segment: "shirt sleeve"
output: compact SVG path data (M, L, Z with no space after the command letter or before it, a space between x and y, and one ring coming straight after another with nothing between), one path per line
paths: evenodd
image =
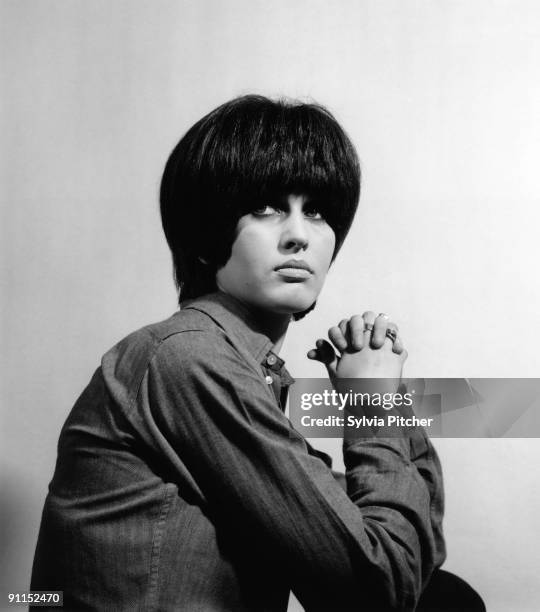
M446 558L446 548L443 530L444 504L444 492L442 468L438 455L425 430L422 427L411 435L411 458L416 468L424 480L430 496L430 517L435 544L434 569L438 569L444 562Z
M435 561L435 568L439 568L446 559L446 548L443 530L444 504L444 488L442 468L439 457L424 427L419 426L406 428L409 439L411 459L425 482L430 495L430 517L436 545ZM415 389L415 405L421 405L424 396L425 384L424 379L413 379L404 384L401 392L405 393L410 387ZM398 409L403 416L409 417L414 415L414 410L403 405Z
M334 479L330 469L319 459L309 454L306 443L275 404L261 374L221 334L204 331L189 331L172 335L161 343L146 372L139 391L147 396L148 416L198 484L216 521L216 528L235 531L250 542L254 555L263 554L279 560L281 570L286 572L296 596L306 609L356 610L360 604L370 610L413 610L435 563L436 545L430 513L430 493L422 476L411 460L409 442L405 438L353 442L346 450L347 478L356 484L350 498Z

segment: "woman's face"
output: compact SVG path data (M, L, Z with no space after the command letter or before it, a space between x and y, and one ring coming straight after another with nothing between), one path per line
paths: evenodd
M323 286L331 261L335 245L335 233L305 195L293 195L285 196L243 216L239 220L230 258L216 274L217 287L248 305L275 313L290 314L308 309L317 298Z

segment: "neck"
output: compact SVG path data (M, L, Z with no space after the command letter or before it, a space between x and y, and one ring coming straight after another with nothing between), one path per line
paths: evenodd
M261 317L263 320L265 327L260 330L267 335L274 344L273 350L277 355L280 351L285 339L289 324L291 320L291 315L287 314L265 313Z
M279 313L273 312L260 308L258 308L235 297L244 307L249 317L250 323L254 326L256 330L265 335L273 342L273 350L277 355L281 349L286 336L289 324L292 319L292 315L285 313Z
M257 330L266 335L273 343L273 350L277 355L281 349L286 336L289 324L291 320L291 315L284 313L276 313L256 308L249 304L243 304L248 309L257 328Z

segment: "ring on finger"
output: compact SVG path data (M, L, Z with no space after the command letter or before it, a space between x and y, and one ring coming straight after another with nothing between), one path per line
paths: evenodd
M371 332L373 329L374 325L371 323L365 322L364 325L364 332Z
M397 330L393 328L387 328L386 333L386 337L390 338L393 341L391 342L395 342L397 337Z

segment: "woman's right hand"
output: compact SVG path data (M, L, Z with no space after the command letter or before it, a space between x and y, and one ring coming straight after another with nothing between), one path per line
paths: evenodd
M402 375L403 365L408 356L398 332L397 326L389 320L388 316L382 313L377 316L373 311L368 311L360 315L355 315L348 319L344 319L336 326L329 329L328 336L332 344L324 339L317 340L315 349L311 349L307 354L308 358L320 361L326 366L330 379L334 387L343 379L370 378L380 378L391 379L395 381L396 390ZM397 335L394 341L386 335L389 328Z

